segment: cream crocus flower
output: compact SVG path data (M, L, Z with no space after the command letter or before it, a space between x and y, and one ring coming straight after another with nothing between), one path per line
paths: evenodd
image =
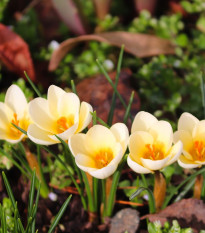
M179 141L173 146L173 131L171 126L168 122L164 121L158 121L154 116L149 113L141 111L136 116L133 122L131 130L131 134L128 145L129 147L130 153L127 160L129 167L133 169L136 173L151 173L156 170L160 170L165 167L175 162L178 158L181 153L182 149L182 143L183 142Z
M71 151L75 158L75 161L78 167L84 171L89 173L92 176L100 179L104 179L110 176L114 173L118 166L126 150L129 136L128 130L125 124L121 123L116 123L109 129L101 125L96 125L90 128L86 134L77 134L72 136L69 141L69 146Z
M80 105L80 101L77 95L73 93L67 93L62 89L54 85L52 85L48 88L47 99L39 97L31 101L29 105L29 113L33 123L29 126L28 131L28 137L33 141L38 144L47 145L55 144L60 142L55 135L56 135L63 140L68 140L70 136L83 130L88 126L92 119L91 113L93 110L90 104L83 102Z
M174 141L181 140L183 144L183 148L182 155L179 157L178 162L181 167L186 168L195 168L205 164L205 120L200 121L195 117L191 114L186 112L184 113L183 113L179 119L178 124L178 129L174 134Z
M0 139L5 140L11 143L17 143L21 141L25 136L25 135L14 126L13 127L12 123L18 126L24 130L27 131L28 126L31 122L28 114L28 104L23 92L22 91L17 85L11 85L8 89L5 96L5 100L4 103L0 101Z

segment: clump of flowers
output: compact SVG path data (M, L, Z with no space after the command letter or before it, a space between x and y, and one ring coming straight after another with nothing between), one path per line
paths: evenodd
M205 130L205 120L200 121L189 113L185 113L179 118L178 129L174 134L170 123L163 120L159 120L150 113L142 111L136 115L132 124L130 137L126 124L122 123L117 123L109 127L105 122L101 121L105 125L96 124L97 117L91 105L85 102L81 102L76 94L71 92L66 92L62 89L52 84L48 89L47 99L40 97L34 99L28 103L21 89L15 85L11 85L6 93L5 102L0 104L0 139L6 140L12 143L19 143L27 135L30 140L37 144L44 145L50 145L62 142L66 158L63 160L57 155L49 149L44 148L49 153L55 156L68 173L72 181L80 195L83 206L92 216L91 221L95 221L95 215L100 212L99 206L103 212L101 216L111 216L114 204L116 192L122 169L127 161L129 167L137 173L142 174L154 173L154 198L152 198L154 205L152 212L160 210L164 202L166 194L166 182L161 170L166 167L172 164L178 160L179 165L185 168L196 168L205 164L205 142L204 138ZM38 179L42 182L46 197L48 193L47 185L45 185L44 181L38 161L40 161L40 146L37 146L38 162L33 152L30 151L27 145L24 145L25 155L31 169L36 169ZM79 182L76 181L73 170L78 177ZM94 126L89 126L93 117ZM72 172L68 169L68 165L72 168ZM149 189L143 186L141 190ZM83 195L85 189L87 196ZM126 153L128 146L129 152ZM98 197L101 192L102 196Z

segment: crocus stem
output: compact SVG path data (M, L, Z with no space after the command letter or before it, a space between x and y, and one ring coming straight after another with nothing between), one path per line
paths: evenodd
M201 197L202 188L203 184L203 179L204 181L202 174L199 174L196 178L194 186L194 196L193 194L194 198L200 199Z
M95 205L94 199L92 193L92 191L93 187L91 187L92 183L91 176L83 171L81 171L85 185L86 193L87 193L88 203L88 208L89 222L96 223L98 219L97 218L96 210Z
M30 152L29 148L25 145L24 144L25 150L26 158L30 167L32 170L32 172L35 168L36 172L36 175L41 183L41 187L40 192L42 197L46 198L48 196L49 190L47 185L43 176L42 168L41 168L39 163L37 162L39 161L40 163L40 150L39 146L37 149L38 155L38 160L34 154Z
M115 172L112 178L112 184L109 195L107 202L107 206L106 211L104 215L106 216L104 217L111 217L114 205L116 194L117 188L119 181L121 173L122 170L126 162L127 156L128 155L125 155L122 161Z
M166 182L164 177L163 174L158 171L156 171L154 175L155 175L154 192L155 203L157 212L160 210L163 204L165 198L166 192Z

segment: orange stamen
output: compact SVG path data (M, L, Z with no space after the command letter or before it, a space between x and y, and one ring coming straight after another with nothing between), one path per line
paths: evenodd
M11 124L12 123L17 126L20 126L20 121L19 121L16 113L13 114L13 119L11 120ZM21 133L22 132L15 127L16 126L11 125L11 131L14 136L14 134L18 136L21 134Z
M152 159L155 160L156 160L155 154L156 156L155 150L155 146L154 145L146 144L146 147L148 150Z
M57 122L57 123L59 127L60 128L64 130L68 129L67 121L65 117L62 117L58 119Z
M18 126L19 126L19 120L17 118L17 114L15 112L13 115L14 119L12 119L12 123Z
M199 160L203 160L205 150L204 152L204 143L201 141L195 141L194 144L194 148L197 156Z
M113 158L113 154L111 150L109 149L105 149L107 150L101 150L96 154L95 159L96 164L97 168L100 168L98 169L105 167L111 162Z
M71 116L67 118L63 116L64 117L60 117L57 121L57 129L58 133L61 133L65 131L69 128L74 124L74 118L75 117Z

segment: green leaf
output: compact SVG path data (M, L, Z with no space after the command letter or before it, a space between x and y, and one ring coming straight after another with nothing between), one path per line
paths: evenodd
M148 232L151 233L159 233L156 228L154 224L155 223L149 222L148 225Z
M136 190L138 191L136 191L131 195L129 199L131 200L137 196L140 195L141 192L146 191L148 192L149 200L150 202L149 203L150 213L154 213L156 212L155 201L153 193L149 188L141 187Z
M35 85L29 77L25 71L24 73L27 79L31 86L38 96L39 97L41 97L41 95L39 91Z
M20 216L17 208L17 204L16 204L14 196L9 183L6 176L4 172L2 172L2 175L6 189L9 197L12 203L14 209L17 209L17 215L18 219L17 222L22 232L24 232L23 225L20 219Z
M28 221L31 216L31 213L34 200L35 184L36 175L35 172L35 168L32 175L31 185L29 195L28 210Z
M65 211L69 203L72 196L71 194L64 203L60 210L59 211L50 227L48 233L52 233L54 229L57 225L60 220L60 219Z
M189 41L188 42L188 38L186 34L182 33L183 34L179 34L176 39L176 43L181 47L186 47L187 46Z

